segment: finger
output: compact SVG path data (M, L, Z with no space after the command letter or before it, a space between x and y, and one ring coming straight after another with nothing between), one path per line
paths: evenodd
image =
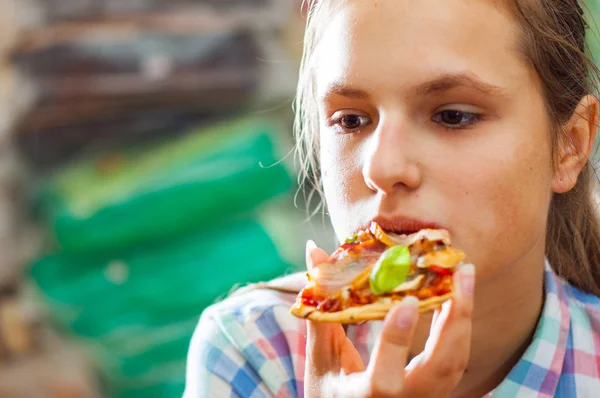
M367 383L365 383L365 373L358 373L360 374L342 375L328 374L322 381L322 392L321 396L329 398L361 398L369 396L373 396L370 391Z
M329 256L325 250L318 248L314 241L308 240L306 244L306 265L309 272L314 268L325 262L329 260Z
M432 387L436 388L435 395L443 396L448 394L461 379L466 369L470 354L475 273L475 268L471 265L465 265L454 276L455 295L452 301L445 303L432 326L432 331L424 352L419 362L406 377L406 386L411 395L432 394ZM431 378L436 379L436 383L431 383Z
M307 354L322 350L329 351L332 344L342 337L339 330L341 327L344 338L345 334L342 326L338 324L324 323L320 323L307 320ZM308 240L306 244L306 265L309 272L320 265L322 263L327 261L329 257L325 251L317 247L314 241Z
M307 330L306 350L307 362L311 362L311 366L315 369L317 374L322 375L332 370L339 370L338 350L345 343L346 335L342 325L335 323L323 323L306 320Z
M418 310L418 299L409 295L389 312L385 320L381 335L373 352L367 373L370 375L370 387L374 396L397 396L402 391L404 382L404 371L408 358L410 348L419 315Z

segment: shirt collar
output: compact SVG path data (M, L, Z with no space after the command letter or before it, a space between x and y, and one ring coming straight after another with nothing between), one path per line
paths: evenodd
M514 396L524 388L546 397L553 397L555 393L562 372L570 329L570 312L566 295L564 289L566 284L557 277L546 260L544 284L545 296L543 309L531 343L519 361L500 385L485 397L499 397Z

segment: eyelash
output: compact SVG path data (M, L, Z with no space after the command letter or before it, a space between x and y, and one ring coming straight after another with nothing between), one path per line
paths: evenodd
M337 117L332 120L332 125L338 126L339 130L340 128L344 134L350 134L358 132L365 127L371 124L371 120L365 116L354 114L344 114ZM342 125L343 119L349 117L358 117L361 121L361 126L353 129L348 129Z
M448 130L457 130L466 129L477 123L483 120L483 115L471 112L467 112L458 110L449 109L439 112L432 117L432 121L438 124L442 127ZM443 114L448 112L453 113L457 113L462 115L461 123L457 125L453 125L446 123L442 120ZM465 118L469 119L466 122L462 122Z
M447 130L459 130L466 129L483 120L483 116L476 113L449 109L436 113L431 120L438 124L443 128ZM350 134L359 132L363 128L371 124L371 120L365 116L354 114L344 114L332 120L330 125L334 125L341 129L344 134ZM442 120L445 113L457 113L462 115L461 123L457 125L454 125L446 123ZM355 117L359 118L362 126L352 129L347 128L342 125L343 119L350 117ZM462 122L466 118L467 122Z

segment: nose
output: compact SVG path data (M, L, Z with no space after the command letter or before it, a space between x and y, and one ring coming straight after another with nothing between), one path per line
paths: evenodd
M392 124L382 120L382 122L367 140L362 170L365 183L372 190L387 196L398 190L416 190L421 184L421 173L419 165L418 150L412 143L413 139L406 126L398 122Z

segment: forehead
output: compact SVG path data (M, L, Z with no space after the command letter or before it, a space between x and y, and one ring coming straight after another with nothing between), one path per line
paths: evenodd
M342 2L327 16L314 60L319 93L336 83L354 83L366 86L371 90L396 88L421 82L441 75L467 73L494 84L507 86L524 83L531 78L531 69L519 50L519 26L503 2L492 0L349 0Z

